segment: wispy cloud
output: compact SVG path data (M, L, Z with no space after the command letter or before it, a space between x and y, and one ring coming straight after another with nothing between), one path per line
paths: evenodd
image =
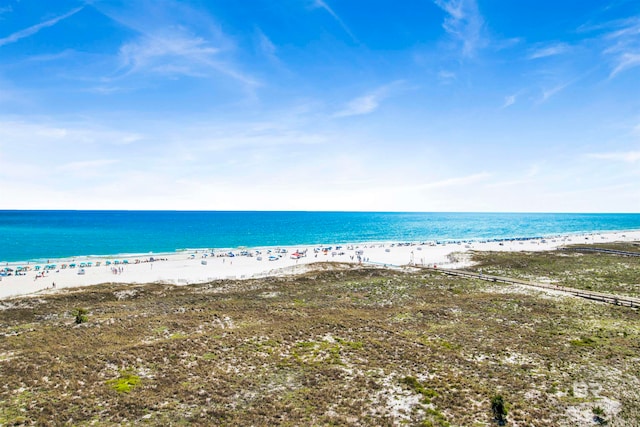
M132 73L144 70L157 70L160 65L165 65L179 59L189 59L195 62L199 63L207 61L212 56L219 52L219 50L209 45L206 41L201 38L190 38L180 34L164 35L158 34L144 36L137 40L123 45L120 49L119 53L123 68Z
M35 62L45 62L56 61L69 58L76 52L70 49L66 49L60 52L52 54L48 54L36 55L29 56L28 61Z
M134 41L125 44L120 48L119 55L122 69L127 74L141 73L148 72L172 76L179 75L194 77L208 77L212 69L249 86L254 86L259 83L251 77L238 70L229 62L217 57L222 51L203 38L191 36L182 32L146 34Z
M271 58L274 58L276 54L276 47L270 39L260 30L258 30L258 34L259 44L260 50L266 55Z
M419 186L419 189L425 190L430 189L436 189L445 188L468 185L481 181L485 180L491 176L491 174L487 172L482 172L475 174L459 177L450 178L438 181L423 184Z
M630 163L634 163L640 161L640 151L629 151L627 152L620 152L598 153L593 153L588 155L588 157L596 159L605 160L618 161Z
M73 124L55 123L44 123L32 121L16 120L8 120L0 117L0 142L11 143L11 148L17 150L27 149L32 144L41 144L42 146L62 144L78 151L80 146L115 146L128 145L143 139L143 135L137 132L130 132L88 124L84 126L78 126Z
M257 41L257 47L260 53L266 57L272 63L277 65L281 65L281 61L277 55L277 47L271 40L261 29L256 29Z
M344 108L333 114L333 117L337 118L369 114L377 110L381 102L390 95L392 91L396 89L405 82L401 81L396 81L388 85L383 86L364 95L355 98L348 102Z
M351 31L343 21L327 3L323 0L314 0L314 7L323 9L331 15L338 23L342 28L351 38L354 42L358 43L357 39Z
M0 18L1 20L1 16L7 13L9 13L13 11L13 9L11 5L8 6L0 7Z
M507 108L512 105L515 104L518 94L512 94L514 95L510 95L506 96L503 104L501 108Z
M556 43L544 46L539 45L532 48L527 58L530 59L537 59L560 55L565 53L570 50L570 46L565 43Z
M606 22L596 26L584 26L580 28L581 31L590 32L605 32L598 38L606 45L602 53L610 58L611 66L611 71L608 78L612 78L625 71L640 66L640 17L633 17L631 18Z
M72 162L63 164L57 167L57 170L64 172L71 172L75 173L88 172L95 172L95 170L118 163L118 160L114 159L101 159L97 160L80 161Z
M477 5L476 0L434 0L435 4L448 14L443 23L443 29L453 37L459 40L462 45L462 55L468 57L473 56L478 49L486 46L486 41L483 34L484 26L484 19L480 13Z
M56 25L60 21L70 17L82 10L83 6L72 10L65 14L40 23L27 28L16 32L4 38L0 39L0 46L2 46L19 41L19 40L33 35L37 33L42 29Z
M610 72L610 77L614 77L621 72L626 70L632 68L640 66L640 50L636 53L626 52L619 55L617 59L617 63L614 69Z
M447 84L448 84L456 80L457 75L453 72L445 70L442 70L438 72L438 78L442 83Z
M347 104L345 108L335 113L333 117L345 117L359 115L363 115L368 114L374 112L378 108L380 101L381 96L378 94L369 94L354 99Z
M121 45L117 55L118 67L115 73L106 79L111 83L126 77L138 74L153 74L173 79L183 77L218 79L223 75L240 83L244 89L251 91L260 84L257 79L240 67L236 58L236 45L232 38L226 35L212 17L203 10L195 9L183 2L165 1L161 2L126 2L122 5L116 5L105 2L94 3L94 7L102 14L133 32L136 36Z
M567 87L573 83L573 81L569 81L571 82L562 83L548 89L543 90L542 97L539 102L539 103L543 103L562 91Z

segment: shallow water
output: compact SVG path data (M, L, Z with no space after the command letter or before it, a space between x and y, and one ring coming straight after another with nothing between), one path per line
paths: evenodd
M575 233L640 229L640 214L462 213L307 212L195 211L0 211L0 261L19 261L87 255L97 255L127 253L171 252L187 248L230 248L353 242L467 240L522 238Z

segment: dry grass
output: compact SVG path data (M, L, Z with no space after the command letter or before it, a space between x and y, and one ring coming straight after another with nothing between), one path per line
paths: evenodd
M640 257L628 257L603 253L566 251L558 250L546 252L534 252L525 254L509 252L478 252L473 255L473 260L476 264L473 269L492 274L541 282L552 283L575 288L636 297L640 297ZM637 243L614 243L606 245L593 245L597 247L633 252L638 252Z
M611 425L637 425L639 393L640 315L629 309L563 297L542 297L538 292L431 274L344 267L300 276L177 287L165 285L104 285L39 297L4 301L0 316L0 424L81 425L147 424L152 425L387 425L480 426L492 424L490 398L502 394L509 408L508 426L562 426L593 425L592 407L601 406ZM88 309L88 322L76 325L71 312L80 307Z

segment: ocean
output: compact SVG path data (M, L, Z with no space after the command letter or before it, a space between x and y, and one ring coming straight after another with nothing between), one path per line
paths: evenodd
M502 239L542 237L575 233L632 230L640 230L640 214L502 213L399 213L377 212L273 212L251 211L29 211L7 210L0 212L0 261L9 262L51 259L90 255L165 253L197 248L228 248L353 243L390 241L407 242Z

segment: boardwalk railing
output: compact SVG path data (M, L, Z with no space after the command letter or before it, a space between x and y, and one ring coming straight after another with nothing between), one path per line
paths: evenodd
M602 248L580 247L563 247L562 250L566 251L589 252L605 253L608 254L625 256L634 257L640 257L640 252L634 252L624 251L609 249Z
M482 273L468 272L469 271L427 267L419 267L432 271L452 276L462 277L502 283L508 284L519 285L548 289L569 294L586 299L635 308L640 308L640 299L632 297L583 290L567 287L548 284L490 275Z

